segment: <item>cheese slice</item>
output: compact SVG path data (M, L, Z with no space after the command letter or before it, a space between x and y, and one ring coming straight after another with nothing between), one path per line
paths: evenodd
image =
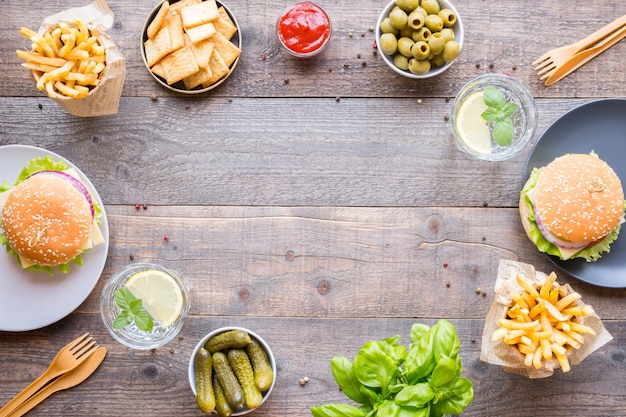
M93 221L91 228L90 237L84 245L82 249L85 251L90 249L105 242L104 237L97 222ZM71 168L62 172L66 173L82 182L93 196L93 192L88 185L83 182L75 168ZM8 190L0 193L0 213L1 213L7 200L13 189ZM23 268L27 268L34 265L34 263L18 254Z

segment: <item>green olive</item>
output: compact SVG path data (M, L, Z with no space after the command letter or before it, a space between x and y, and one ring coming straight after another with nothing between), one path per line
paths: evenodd
M405 11L398 7L394 7L390 13L389 18L391 23L395 28L400 30L406 27L408 22L408 16Z
M446 28L444 27L440 32L444 38L445 41L448 42L454 40L455 37L454 30L450 28Z
M426 60L418 60L414 58L413 58L409 60L409 71L414 74L418 75L422 75L427 73L430 71L430 67L431 67L430 61Z
M405 28L399 31L398 38L403 37L407 37L411 38L412 37L413 29L412 29L407 25Z
M421 0L421 7L429 14L434 14L436 15L440 10L440 6L437 0Z
M396 5L408 13L413 10L417 8L419 5L419 0L396 0Z
M409 27L413 30L417 30L423 27L425 20L425 18L420 12L414 11L408 15L408 27Z
M428 28L424 27L423 26L420 30L413 32L412 39L417 42L418 41L426 41L426 43L428 39L432 34L432 33Z
M389 17L385 17L387 18L384 18L380 25L381 32L384 33L392 33L396 36L399 32L391 23Z
M424 17L424 18L428 16L429 13L422 7L420 6L413 10L416 12L417 12L421 13Z
M411 38L403 37L397 40L397 49L399 53L407 57L412 57L411 49L414 43L415 43Z
M460 51L460 45L458 42L454 41L450 41L445 44L444 50L442 54L443 58L446 62L452 62L459 55Z
M431 64L431 66L437 67L441 67L446 64L446 62L443 57L443 54L437 54L430 60Z
M433 54L437 55L443 52L446 42L443 36L440 32L436 32L431 35L428 40L428 45Z
M440 16L441 17L443 21L444 27L453 27L457 20L456 14L455 16L454 12L450 9L443 9L439 11L438 16Z
M438 32L442 30L444 25L443 19L439 16L435 14L430 14L425 20L425 26L433 32Z
M431 51L428 43L427 43L423 41L419 41L414 43L411 49L412 57L418 60L422 60L427 59L430 55Z
M401 54L395 54L393 58L394 65L400 69L404 70L408 70L408 58Z
M392 55L396 53L398 44L396 37L393 33L385 33L380 36L379 47L385 55Z

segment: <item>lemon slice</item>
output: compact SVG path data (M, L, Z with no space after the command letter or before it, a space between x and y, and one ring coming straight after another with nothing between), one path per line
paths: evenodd
M488 107L484 102L483 91L477 91L469 96L460 106L456 120L456 128L459 135L463 142L473 151L480 154L491 154L491 134L488 125L481 115Z
M162 271L153 269L139 272L131 276L127 281L125 285L135 297L142 300L142 304L145 309L161 327L166 328L173 324L180 315L183 308L183 297L182 292L175 279L168 274Z

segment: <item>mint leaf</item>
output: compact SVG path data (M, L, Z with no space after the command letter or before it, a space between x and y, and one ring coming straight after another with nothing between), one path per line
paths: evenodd
M118 306L123 310L129 310L131 301L135 300L134 295L126 288L122 287L115 291L115 301Z
M484 120L492 124L491 133L493 140L500 146L507 146L511 144L515 134L512 117L517 110L517 103L506 102L506 98L500 90L493 86L486 86L483 91L483 98L484 102L488 107L481 115Z
M492 107L500 108L506 104L506 100L504 95L501 91L496 88L492 86L488 86L484 88L483 93L484 101L487 106Z
M137 299L132 293L131 291L124 287L117 289L114 296L116 304L120 307L121 310L114 320L113 325L113 329L122 329L134 323L138 329L146 332L152 330L154 323L153 319L143 307L141 299Z
M121 329L126 327L133 323L133 317L126 311L122 311L115 319L113 323L113 328L116 329Z
M510 145L513 139L514 135L514 128L511 120L512 119L508 118L495 122L492 131L493 140L501 146L506 146Z
M134 317L135 323L139 330L145 331L149 331L153 328L154 324L152 317L148 314L146 310L142 308Z

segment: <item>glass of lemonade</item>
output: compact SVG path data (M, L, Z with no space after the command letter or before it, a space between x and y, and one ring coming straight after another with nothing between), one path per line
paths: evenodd
M175 271L153 263L135 263L129 265L112 275L103 288L100 302L101 314L104 324L112 336L121 343L134 349L147 350L156 348L164 345L173 339L181 330L190 308L189 292L190 288L182 276ZM141 330L134 321L122 328L117 328L114 324L117 318L123 310L116 300L116 292L122 288L128 289L134 298L142 300L142 306L153 320L153 327L149 330Z
M459 148L464 151L482 160L497 161L508 159L521 152L533 137L537 124L537 108L533 97L526 87L516 79L510 76L502 74L488 74L477 77L461 88L454 101L451 119L453 135ZM499 145L494 138L494 129L495 123L484 118L483 113L488 107L484 100L484 90L489 86L493 87L503 95L506 103L514 103L515 111L509 116L513 129L512 141L506 145Z

